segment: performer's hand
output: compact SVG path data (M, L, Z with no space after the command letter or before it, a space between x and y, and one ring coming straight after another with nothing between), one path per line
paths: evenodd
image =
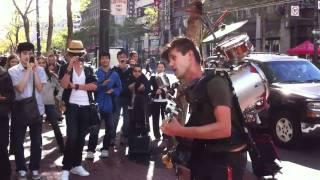
M171 136L179 136L179 134L183 127L175 117L174 117L170 120L165 120L163 124L162 122L161 129L163 132L164 133Z

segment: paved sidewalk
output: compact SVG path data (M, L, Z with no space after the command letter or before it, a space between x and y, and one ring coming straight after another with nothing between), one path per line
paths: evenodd
M161 142L153 141L152 144L152 155L148 161L129 160L127 153L127 148L118 144L111 150L109 158L101 159L99 157L100 153L98 150L95 154L95 160L85 160L86 154L86 145L83 154L83 166L90 172L90 176L86 177L80 177L76 175L71 175L70 179L73 180L115 180L174 180L176 179L174 170L165 168L161 161L161 153L164 147ZM51 127L45 122L43 126L43 132L42 136L43 140L43 150L41 164L41 172L42 180L60 180L60 172L62 165L63 154L59 153ZM27 134L25 146L25 154L28 162L30 155L29 149L30 147L30 139ZM13 172L12 179L16 179L15 172L14 156L10 156ZM99 144L97 149L101 148L104 129L101 129L99 139ZM252 174L247 170L245 180L255 180ZM61 129L64 135L65 133L65 128L64 124L61 124Z

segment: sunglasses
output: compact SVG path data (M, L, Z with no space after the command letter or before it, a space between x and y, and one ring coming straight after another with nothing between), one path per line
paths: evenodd
M139 70L134 70L134 72L139 72L139 73L143 71Z

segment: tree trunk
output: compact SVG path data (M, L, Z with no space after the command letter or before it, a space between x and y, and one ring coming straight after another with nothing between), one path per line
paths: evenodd
M29 34L30 28L29 21L27 16L23 16L23 20L25 31L26 41L29 42L30 42L30 38Z
M19 35L20 27L18 27L20 26L16 27L15 36L15 40L16 46L19 42Z
M53 17L52 13L53 5L53 0L50 0L49 3L49 16L48 29L47 44L46 51L49 52L51 48L52 41L53 25Z
M71 7L72 3L71 5L71 0L67 0L67 28L68 28L67 32L67 36L66 49L68 46L70 41L72 40L73 28L72 12Z

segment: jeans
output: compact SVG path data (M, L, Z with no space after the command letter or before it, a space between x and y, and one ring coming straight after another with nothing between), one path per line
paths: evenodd
M0 175L1 179L8 180L10 179L11 172L11 168L9 159L8 154L8 149L7 149L9 142L9 120L8 116L5 116L1 115L0 118Z
M112 113L110 113L100 112L101 118L102 119L104 120L105 128L105 134L103 140L103 146L101 150L107 150L109 149L112 133L113 128L114 130L114 123L112 117ZM96 152L95 151L98 141L98 136L101 124L99 126L91 131L90 134L88 145L88 151L92 152Z
M25 157L24 154L24 148L23 144L25 140L26 131L28 126L29 126L31 143L31 151L29 168L31 171L34 170L39 170L40 168L40 164L42 149L42 121L29 125L25 125L24 123L20 123L24 121L25 120L15 117L14 112L13 114L12 123L14 126L12 133L13 137L11 138L13 139L15 143L13 148L14 150L16 167L18 171L21 170L27 170Z
M153 132L156 139L159 139L160 137L159 124L160 114L161 112L161 118L164 119L165 115L166 102L152 102L151 107L151 111L153 123Z
M82 159L82 153L85 142L85 137L87 133L89 125L90 117L90 106L81 106L74 104L68 104L67 107L66 114L67 134L67 138L65 146L63 162L63 170L69 170L74 167L77 166L81 165Z
M114 126L111 137L112 137L113 140L116 136L116 132L118 124L120 117L120 113L122 108L123 118L123 125L121 129L122 133L122 134L124 137L128 137L128 128L129 124L128 109L128 98L126 97L122 97L120 96L115 98L116 108L116 110L113 115Z
M64 142L63 138L59 125L58 126L59 113L55 105L45 105L45 111L47 118L48 122L50 123L55 135L56 140L60 151L63 152L64 148Z

